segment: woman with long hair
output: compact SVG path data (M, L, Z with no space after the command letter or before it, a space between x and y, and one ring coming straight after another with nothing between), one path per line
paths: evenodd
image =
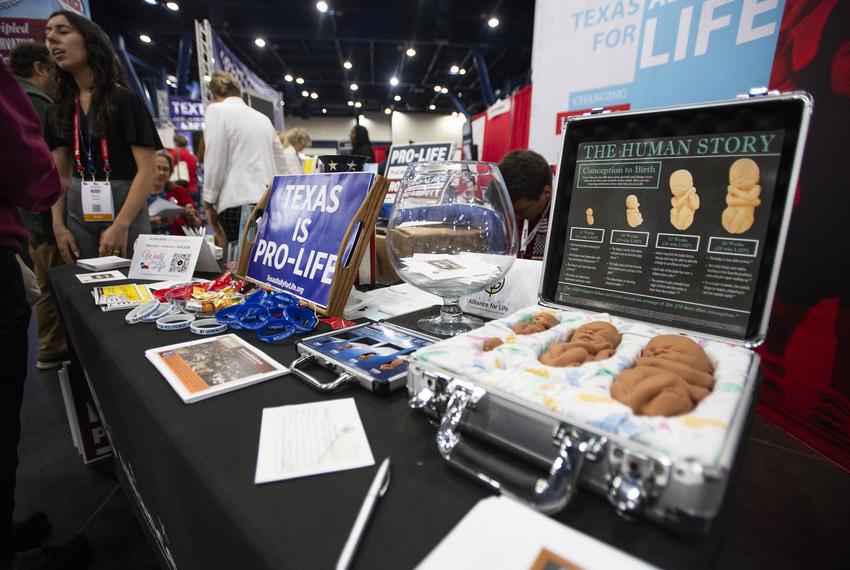
M52 13L46 25L46 43L55 64L51 80L51 94L54 102L49 110L45 135L67 192L53 208L53 223L57 244L64 260L70 264L75 259L111 255L130 256L137 235L151 231L148 215L144 207L155 174L154 153L162 146L151 117L139 97L128 88L126 79L108 38L101 28L78 14L65 10Z
M352 144L352 150L351 154L357 156L366 156L367 158L366 162L375 163L375 158L374 151L370 139L368 131L363 125L355 125L350 132L350 140Z
M185 235L181 227L199 228L202 224L201 220L194 206L194 202L187 188L170 181L174 168L174 160L170 152L166 150L157 150L155 160L156 174L153 184L147 197L147 205L153 204L158 197L184 207L184 213L179 216L167 216L159 215L149 217L153 233L162 234Z

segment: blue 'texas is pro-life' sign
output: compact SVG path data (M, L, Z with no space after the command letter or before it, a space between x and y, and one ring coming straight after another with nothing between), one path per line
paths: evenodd
M338 262L337 258L346 230L364 201L374 181L375 175L371 173L324 174L279 176L275 178L247 266L247 276L254 280L284 290L324 308L328 306L333 278Z

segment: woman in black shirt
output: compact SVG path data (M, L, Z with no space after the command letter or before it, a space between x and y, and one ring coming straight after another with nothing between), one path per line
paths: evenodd
M67 193L53 208L53 222L57 245L65 261L71 263L74 259L113 255L130 256L137 235L150 232L149 219L144 204L155 174L155 151L162 147L154 125L142 102L127 86L126 79L106 34L95 24L73 12L59 11L51 14L46 27L46 44L55 63L52 80L53 104L49 111L45 134ZM91 180L110 182L108 187L90 185Z
M373 148L369 136L368 130L361 125L355 125L350 132L350 140L352 144L352 150L351 154L357 156L366 156L367 158L366 162L373 163L375 162L375 157Z

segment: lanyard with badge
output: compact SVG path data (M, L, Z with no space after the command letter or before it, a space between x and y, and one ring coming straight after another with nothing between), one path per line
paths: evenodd
M86 152L86 164L84 168L81 158L81 144L82 134L80 122L81 109L78 97L75 104L74 124L74 157L77 171L81 178L83 220L89 222L114 221L114 207L111 186L109 179L111 169L109 159L108 146L105 138L100 138L100 148L103 161L103 170L105 174L105 181L96 181L96 170L93 157L93 138L91 124L88 120L88 138ZM86 172L91 176L91 180L86 180Z

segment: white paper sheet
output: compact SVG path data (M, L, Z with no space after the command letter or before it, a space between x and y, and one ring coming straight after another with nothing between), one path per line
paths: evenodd
M503 497L491 497L478 502L458 524L420 564L416 570L440 570L448 568L478 568L524 570L535 568L581 568L585 570L651 570L655 567L541 514L511 499ZM544 548L557 558L548 565L540 564L538 558L543 556Z
M109 281L127 279L127 277L119 271L115 270L109 271L85 274L77 274L76 276L82 284L99 283Z
M369 466L375 463L363 426L353 399L347 398L323 402L267 408L263 410L255 483L264 483Z
M378 289L364 293L358 293L345 308L343 315L347 319L366 318L375 321L383 320L429 307L435 305L442 304L442 298L419 289L406 283L391 287Z

